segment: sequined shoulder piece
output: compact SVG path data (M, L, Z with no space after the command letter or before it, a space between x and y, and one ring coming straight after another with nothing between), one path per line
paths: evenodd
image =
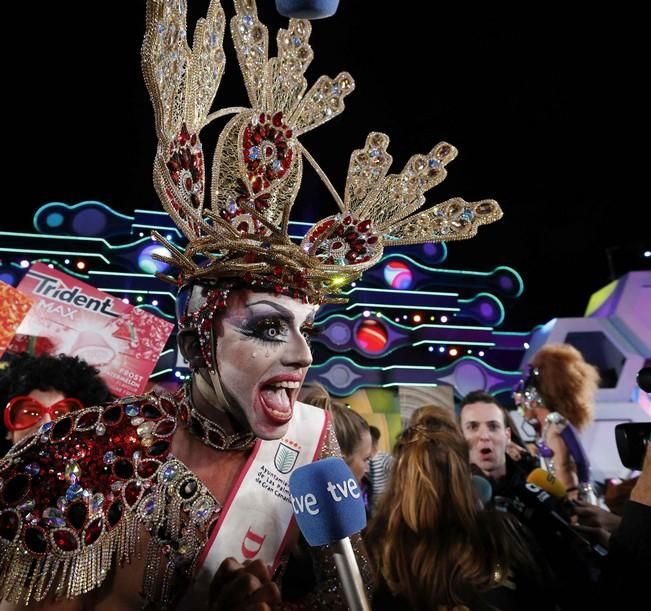
M177 425L175 402L172 396L154 393L68 414L54 423L44 424L38 433L17 443L0 463L0 598L22 604L42 600L51 595L74 597L100 586L114 564L130 560L138 544L139 516L145 516L157 472L168 457L171 440Z

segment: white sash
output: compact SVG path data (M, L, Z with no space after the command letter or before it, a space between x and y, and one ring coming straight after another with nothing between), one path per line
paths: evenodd
M180 610L203 607L208 599L209 586L222 561L229 556L239 561L261 559L275 570L279 562L293 516L289 490L289 476L295 468L311 463L318 458L323 444L329 416L325 410L296 401L294 412L285 436L277 440L257 441L249 458L227 499L216 527L202 554L198 559L195 579L178 606Z

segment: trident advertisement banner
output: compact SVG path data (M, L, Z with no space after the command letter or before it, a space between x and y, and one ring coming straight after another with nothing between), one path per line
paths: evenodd
M173 324L97 289L73 277L37 262L29 270L18 286L18 290L32 300L34 305L18 329L16 338L9 349L15 349L14 342L21 344L21 335L47 339L51 345L49 352L53 354L63 353L80 358L97 368L113 393L120 397L144 392L148 379L173 328Z
M32 300L10 285L0 281L0 357L4 353L14 336L18 327L32 306Z

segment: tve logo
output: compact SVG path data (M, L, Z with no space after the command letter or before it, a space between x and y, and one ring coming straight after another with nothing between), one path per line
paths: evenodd
M332 498L336 502L340 502L350 496L355 499L360 498L361 494L359 487L353 476L347 480L340 483L335 483L328 481L326 487ZM316 515L319 513L318 502L314 494L308 493L303 496L296 497L292 496L291 499L294 512L299 513L306 511L312 515Z
M361 530L366 524L366 514L359 486L347 465L339 458L328 458L296 469L289 479L292 506L300 529L310 545L317 546L335 542Z

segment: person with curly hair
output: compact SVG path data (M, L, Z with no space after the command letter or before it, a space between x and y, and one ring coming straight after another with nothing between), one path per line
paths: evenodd
M408 426L399 436L393 452L394 462L391 478L368 529L366 543L379 585L373 603L377 611L388 609L421 610L467 608L474 610L491 609L554 609L551 594L542 589L547 577L536 565L527 547L531 535L506 513L481 509L472 485L468 446L451 412L443 407L425 406L415 411Z
M590 469L588 457L579 439L579 433L593 420L594 402L600 379L597 369L588 363L577 349L568 344L546 344L535 354L529 365L530 373L516 397L525 418L536 429L538 450L544 467L555 475L567 489L571 498L578 498L594 503L596 499L590 483Z
M26 353L21 353L12 359L6 368L0 372L0 405L4 406L3 418L0 424L0 456L4 455L11 446L34 432L42 425L69 411L97 405L108 401L113 398L105 382L99 375L99 371L81 359L61 354L57 356L45 355L33 356Z

